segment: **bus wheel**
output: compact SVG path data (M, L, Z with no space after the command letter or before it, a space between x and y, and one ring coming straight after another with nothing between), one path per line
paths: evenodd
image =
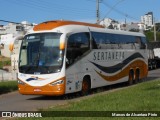
M132 70L130 70L129 74L128 85L132 85L133 84L134 76L134 71Z
M90 90L91 85L89 77L85 77L83 80L82 85L81 95L84 95L82 96L87 95L88 95Z
M135 83L138 83L140 80L140 70L138 69L136 70Z

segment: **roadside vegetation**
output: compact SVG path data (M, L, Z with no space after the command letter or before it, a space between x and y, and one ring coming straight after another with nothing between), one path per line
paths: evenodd
M117 90L108 90L107 92L103 92L95 94L94 96L90 95L90 96L80 100L72 100L67 104L54 106L48 109L44 110L40 110L41 112L44 111L64 111L63 115L65 115L65 111L113 111L160 111L160 101L159 103L160 97L160 79L158 80L143 82L132 86ZM55 117L53 118L50 117L46 118L41 118L45 120L51 119L50 120L56 119L59 120L65 120L63 119L70 120L70 119L77 120L81 119L84 120L94 120L99 119L108 120L112 119L117 120L131 120L129 119L136 120L151 120L160 119L157 117L110 117ZM54 116L54 112L50 114L48 115ZM78 116L79 113L74 112L74 116L76 113L77 115ZM97 116L98 116L98 112L97 112ZM35 118L32 119L35 120Z
M145 34L148 41L149 42L154 41L154 28L153 26L150 30L144 31L144 35ZM157 41L160 41L160 23L156 23L156 35Z
M150 42L154 41L154 32L152 31L145 31L146 39L147 37L148 42ZM160 41L160 32L156 32L156 35L157 41Z
M6 93L18 90L17 83L17 81L0 81L0 95Z
M5 66L11 66L11 59L0 55L0 69L4 68L2 67Z

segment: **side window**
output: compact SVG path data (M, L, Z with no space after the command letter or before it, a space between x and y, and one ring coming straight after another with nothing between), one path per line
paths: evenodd
M145 38L137 36L136 38L135 36L136 40L135 38L136 49L145 49L146 47L145 42Z
M92 41L94 41L92 43L93 49L106 49L107 40L106 39L106 34L104 33L92 32L92 37L93 37ZM94 44L93 45L93 43L94 43Z
M135 41L135 37L134 36L126 35L119 35L119 44L120 42L119 46L121 46L118 48L125 49L135 49L135 44L134 46Z
M90 32L92 33L92 45L93 49L99 49L99 33L94 32Z
M142 46L141 47L142 49L146 49L147 46L146 39L145 37L141 37L142 41Z
M118 49L119 47L119 39L120 39L118 35L117 34L107 33L106 36L106 41L107 45L106 43L106 49Z
M67 54L66 59L67 57L67 62L68 66L72 64L86 52L90 49L89 33L76 33L71 35L70 35L68 39L67 46Z
M130 35L117 34L111 33L104 33L96 32L92 32L92 43L93 49L145 49L146 47L145 37L134 36Z

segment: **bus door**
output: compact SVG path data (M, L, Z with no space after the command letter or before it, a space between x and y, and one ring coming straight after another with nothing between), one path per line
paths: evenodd
M72 92L79 91L81 89L81 85L83 78L84 73L83 68L85 64L84 58L86 53L86 52L90 50L89 32L80 32L82 33L77 33L71 34L68 38L67 46L66 57L66 88L66 92Z

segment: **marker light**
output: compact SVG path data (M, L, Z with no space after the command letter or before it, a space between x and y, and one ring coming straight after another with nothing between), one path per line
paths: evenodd
M56 81L50 84L53 85L51 86L63 84L64 82L64 80L59 80L57 81Z
M25 83L20 80L18 80L18 84L25 85Z
M14 47L14 44L10 44L9 46L9 50L12 51L13 51Z

